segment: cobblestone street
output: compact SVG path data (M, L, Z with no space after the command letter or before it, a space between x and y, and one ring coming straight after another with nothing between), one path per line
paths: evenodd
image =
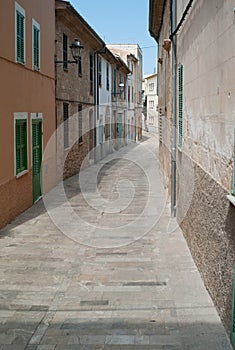
M0 350L107 350L129 350L133 349L146 350L230 350L229 342L216 310L204 286L181 231L174 220L170 216L164 185L158 167L156 137L146 133L141 143L128 145L99 162L82 171L80 176L75 176L64 182L64 190L59 186L10 224L0 231Z

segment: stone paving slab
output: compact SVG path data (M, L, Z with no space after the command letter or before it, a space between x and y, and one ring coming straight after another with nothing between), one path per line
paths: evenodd
M0 232L0 350L113 350L192 350L231 350L229 341L216 310L204 286L182 234L175 220L170 218L168 205L165 200L164 185L158 167L156 138L147 133L143 142L123 148L82 172L82 180L76 175L65 182L64 189L67 199L60 190L53 191L52 201L40 201L20 216ZM58 220L52 215L57 211L60 216Z

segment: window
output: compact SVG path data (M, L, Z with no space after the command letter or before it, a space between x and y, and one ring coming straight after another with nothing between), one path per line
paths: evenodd
M15 113L15 174L18 175L24 171L28 170L28 160L27 139L27 114Z
M69 146L69 130L68 113L68 109L69 105L67 103L63 103L63 118L64 134L64 149L68 148Z
M25 12L23 8L16 3L15 2L15 6L16 26L16 61L24 64L25 62Z
M149 86L149 91L154 91L154 83L150 83Z
M114 69L114 73L113 86L113 90L114 96L116 96L117 90L117 73L116 69Z
M68 40L67 35L63 33L63 68L64 70L68 70L68 62L67 64L68 58Z
M32 23L32 35L33 59L33 69L39 71L40 69L40 26L33 18Z
M149 103L149 107L150 109L154 109L154 100L150 100Z
M182 145L183 133L183 66L181 63L178 68L178 127L179 131L178 140L178 145L181 149Z
M94 77L93 68L93 56L94 55L90 54L90 95L93 95L93 75Z
M132 85L132 94L131 92L132 97L131 100L133 104L134 101L134 87Z
M79 56L78 57L78 74L81 75L82 75L82 59L81 55Z
M106 72L106 89L109 90L109 65L107 61Z
M80 143L82 143L83 139L82 128L82 104L79 104L78 107L78 138L79 136L78 141Z
M101 88L102 82L102 64L101 59L102 58L98 57L98 83Z

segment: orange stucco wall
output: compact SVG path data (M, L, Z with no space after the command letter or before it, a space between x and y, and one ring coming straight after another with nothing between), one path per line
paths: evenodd
M54 51L55 29L55 19L54 0L20 0L16 2L25 10L26 24L26 61L25 65L16 62L15 55L15 0L1 1L0 10L0 77L1 81L0 88L0 97L1 101L0 116L0 228L32 204L31 138L31 130L30 117L31 113L42 113L43 119L43 148L45 148L51 136L55 130L55 99L54 76ZM28 118L28 159L29 169L28 173L18 178L15 177L14 163L14 112L27 112ZM50 189L55 183L55 165L54 161L55 151L54 143L52 143L52 150L50 153L50 159L45 159L43 166L43 187L44 193ZM37 72L32 69L32 19L36 20L40 25L40 72Z

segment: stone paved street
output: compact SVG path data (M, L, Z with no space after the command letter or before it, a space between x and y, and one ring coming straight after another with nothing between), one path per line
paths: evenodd
M174 219L170 218L164 186L158 168L156 138L147 133L141 143L124 147L98 163L82 171L80 178L76 175L65 182L64 190L59 186L0 232L0 350L96 350L129 350L133 349L146 350L226 350L230 349L229 342L216 310L203 284L183 236Z

